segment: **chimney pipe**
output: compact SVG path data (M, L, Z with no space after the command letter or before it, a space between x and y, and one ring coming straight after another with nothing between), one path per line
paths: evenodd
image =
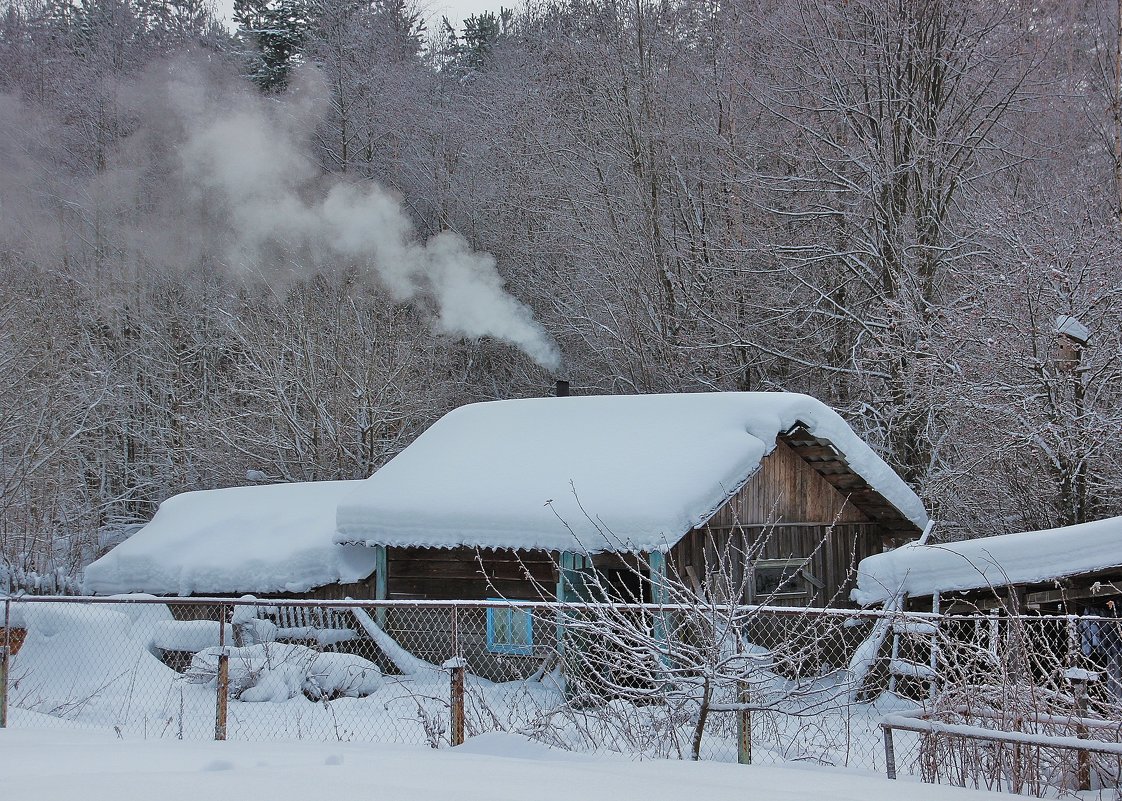
M568 397L570 393L570 385L569 381L563 380L556 380L556 397Z

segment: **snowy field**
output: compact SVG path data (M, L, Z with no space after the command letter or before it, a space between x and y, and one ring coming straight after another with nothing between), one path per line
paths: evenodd
M990 794L942 786L890 781L884 777L822 768L770 767L674 761L638 761L557 751L515 735L497 733L479 736L454 749L307 741L209 742L134 740L79 727L57 728L57 722L22 710L13 710L13 727L0 732L0 796L6 799L109 801L185 801L264 798L273 801L306 801L310 798L376 798L380 801L421 801L425 799L454 799L458 801L572 801L624 801L638 797L648 801L776 799L783 801L878 801L993 798Z

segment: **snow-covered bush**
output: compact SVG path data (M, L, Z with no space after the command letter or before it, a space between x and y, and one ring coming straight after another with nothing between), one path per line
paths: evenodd
M381 671L374 663L352 654L324 653L299 645L271 642L229 648L229 690L231 697L244 701L285 701L301 693L313 700L342 697L364 697L380 689L383 683ZM190 682L213 684L216 679L221 648L211 647L202 650L193 657L184 677Z

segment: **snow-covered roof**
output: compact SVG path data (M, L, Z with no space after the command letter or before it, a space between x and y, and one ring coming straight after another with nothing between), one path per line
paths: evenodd
M149 592L159 594L178 594L300 592L321 585L358 581L372 574L375 566L371 549L339 546L333 542L336 503L362 483L356 480L254 486L184 493L165 500L150 523L85 569L85 590L91 593Z
M707 519L758 469L764 456L775 448L778 435L801 423L814 435L834 443L851 468L907 518L921 528L928 518L919 499L834 411L809 396L786 393L701 393L683 394L541 398L466 405L446 415L339 504L336 542L404 546L575 550L587 552L665 550Z
M881 603L901 592L914 596L927 596L937 592L967 591L1008 585L1032 584L1070 576L1122 567L1122 516L1067 527L1010 534L938 545L909 544L892 551L867 557L858 565L858 587L852 592L853 600L862 605Z
M1086 343L1090 337L1090 330L1076 318L1069 316L1059 316L1056 321L1055 328L1055 332L1069 337L1076 340L1081 343Z

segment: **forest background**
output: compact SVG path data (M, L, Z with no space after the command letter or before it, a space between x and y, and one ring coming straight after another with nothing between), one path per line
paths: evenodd
M581 394L732 390L806 391L838 409L922 496L947 539L1074 523L1122 512L1122 43L1118 0L673 0L552 0L427 29L422 11L401 0L238 0L232 32L202 0L4 0L0 13L0 570L10 584L65 590L82 565L147 520L175 492L260 482L365 478L445 412L466 402L548 394L559 377Z

